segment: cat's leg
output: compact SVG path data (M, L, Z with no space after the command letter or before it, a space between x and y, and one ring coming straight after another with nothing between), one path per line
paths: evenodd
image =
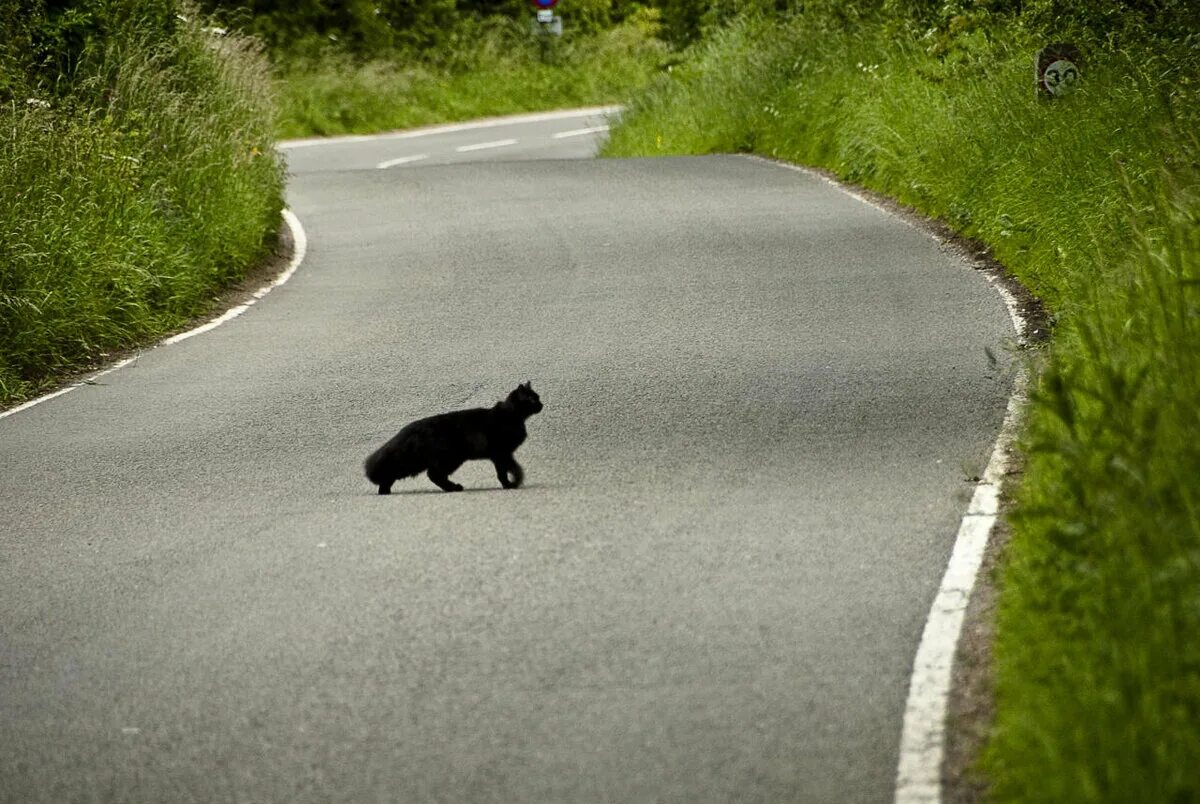
M391 493L391 487L395 480L391 481L388 481L384 483L380 483L378 487L378 495L387 495Z
M523 481L523 471L512 455L494 457L493 460L499 481L504 488L509 489L519 488Z
M427 475L432 482L445 491L450 492L462 491L463 487L449 479L449 475L455 471L461 466L461 462L446 465L444 464L440 465L436 464L429 467L427 471Z
M450 492L463 491L463 486L452 481L444 474L439 473L435 470L431 468L426 474L432 482L445 491Z

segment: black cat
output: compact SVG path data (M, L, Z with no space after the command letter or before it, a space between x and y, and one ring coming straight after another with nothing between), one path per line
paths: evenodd
M396 479L411 477L425 471L431 481L445 491L461 491L463 487L448 478L467 460L488 459L493 462L501 485L506 489L519 487L523 480L523 470L514 458L514 452L526 438L525 419L541 411L544 406L527 381L512 391L506 399L489 408L475 408L436 415L412 422L366 459L365 472L368 479L378 486L378 494L389 494Z

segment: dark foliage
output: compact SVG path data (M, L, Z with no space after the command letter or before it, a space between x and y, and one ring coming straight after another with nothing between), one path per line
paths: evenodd
M135 30L142 42L169 39L175 33L179 20L178 4L173 0L0 0L0 98L34 88L44 94L66 95L75 89L78 77L85 72L81 67L105 45L121 41Z

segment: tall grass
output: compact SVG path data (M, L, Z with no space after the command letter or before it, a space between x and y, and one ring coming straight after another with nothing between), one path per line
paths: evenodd
M1080 42L1087 57L1079 91L1051 103L1033 93L1032 54L1045 42L1017 21L970 27L940 42L891 19L846 26L831 16L809 15L790 20L743 20L694 47L685 63L636 97L606 149L612 155L752 151L823 167L915 206L984 242L1058 317L1057 333L1038 363L1044 368L1028 414L1027 469L1015 492L1014 535L1005 560L996 650L997 700L995 731L982 765L996 799L1016 801L1180 801L1200 799L1200 639L1200 309L1200 194L1195 176L1200 152L1192 133L1200 129L1200 55L1191 39L1151 39L1130 30Z
M523 25L496 20L441 52L424 54L421 60L398 53L394 58L362 61L339 51L328 51L315 58L283 58L277 68L280 108L278 131L281 137L371 132L492 115L622 101L630 92L649 81L667 55L667 48L657 37L657 15L645 10L614 28L587 35L534 39Z
M194 22L182 25L166 42L135 30L96 44L71 92L52 94L32 86L0 108L0 403L15 401L38 390L56 374L87 363L106 352L173 329L205 308L217 290L269 251L282 206L283 171L273 149L272 110L266 61L246 39L213 37Z
M1014 514L1017 536L1005 566L996 645L999 706L994 737L984 760L995 796L1000 800L1061 802L1200 801L1200 639L1200 369L1200 194L1194 181L1181 188L1163 186L1147 203L1143 230L1131 229L1132 250L1104 286L1087 289L1077 312L1060 326L1052 359L1039 382L1024 446L1028 459L1027 479L1018 489Z

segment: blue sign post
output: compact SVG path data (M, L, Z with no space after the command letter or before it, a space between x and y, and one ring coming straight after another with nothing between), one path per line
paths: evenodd
M561 36L562 32L562 21L559 15L554 14L553 10L559 0L530 0L537 10L535 25L535 31L540 34L549 34Z

